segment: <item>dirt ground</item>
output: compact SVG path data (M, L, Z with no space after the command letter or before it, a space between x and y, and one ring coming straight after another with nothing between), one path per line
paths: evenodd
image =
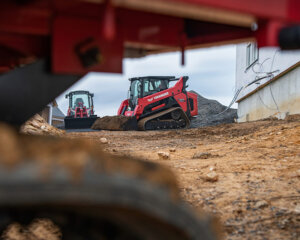
M159 162L168 166L174 171L177 176L182 196L193 206L214 214L220 218L223 225L226 239L300 239L300 115L284 121L270 120L238 124L229 124L211 127L183 130L138 132L138 131L121 132L117 131L104 131L84 133L67 133L71 138L84 137L91 139L105 146L106 150L115 154L123 154L141 157L150 161Z

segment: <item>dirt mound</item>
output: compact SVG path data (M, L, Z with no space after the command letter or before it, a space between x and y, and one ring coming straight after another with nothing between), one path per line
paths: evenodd
M237 118L237 110L231 108L224 112L223 112L227 107L219 103L218 101L204 98L196 92L194 91L190 91L192 92L196 94L197 94L198 104L198 115L194 118L192 119L191 124L191 128L194 128L206 126L212 126L220 124L228 123L232 123L235 121L233 120ZM224 113L220 114L218 114L222 112Z
M137 128L137 122L135 117L117 116L104 116L106 117L99 118L95 121L91 128L97 130L113 130L117 131L128 130L136 130Z
M40 115L36 114L35 116L30 119L24 124L22 126L20 130L20 132L25 134L32 135L45 135L60 136L65 134L65 131L61 130L58 129L48 124Z

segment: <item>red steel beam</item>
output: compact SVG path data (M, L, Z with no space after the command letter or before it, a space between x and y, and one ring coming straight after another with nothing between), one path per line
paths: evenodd
M7 32L24 34L43 35L49 35L51 31L51 20L52 12L50 8L42 8L41 6L37 6L31 5L25 6L13 4L4 4L0 3L0 32Z
M1 0L0 5L0 46L12 49L19 54L12 54L15 58L52 55L54 71L59 72L73 72L80 73L92 70L98 71L120 72L124 45L149 51L166 51L178 48L183 49L211 44L234 41L240 39L257 38L259 46L273 46L278 44L277 39L279 30L290 23L300 22L300 0L151 0L111 0L112 6L105 8L104 0L49 0L29 1L25 4L17 4L7 0ZM76 46L90 38L94 39L95 47L99 49L102 58L98 65L85 70L80 64L78 56L75 52ZM254 22L258 22L258 31L254 32L249 29ZM67 23L67 19L74 19L62 28L61 24ZM66 21L56 21L63 16ZM2 55L0 60L6 62ZM50 37L55 40L50 43Z
M142 44L146 44L162 46L178 46L180 43L180 36L184 31L184 23L183 19L178 18L169 16L165 16L157 14L144 12L134 11L126 9L119 9L118 13L121 20L122 18L121 25L124 32L124 42L134 42Z
M251 14L259 18L273 18L283 20L283 21L300 22L300 13L299 15L300 7L300 0L162 0L165 1L169 1L171 5L172 2L192 4L200 6L207 6L209 7L235 11L242 13L246 13Z
M249 31L244 30L246 31L228 31L219 33L217 32L212 34L208 34L201 36L196 37L189 39L187 46L188 44L188 46L199 45L199 46L204 45L210 44L213 45L218 45L218 43L227 42L237 40L241 40L239 41L245 40L254 39L254 34Z

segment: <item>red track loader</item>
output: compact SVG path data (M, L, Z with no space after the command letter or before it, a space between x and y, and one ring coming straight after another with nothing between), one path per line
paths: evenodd
M93 98L94 94L90 93L87 91L74 91L69 93L64 97L69 98L69 106L68 110L67 115L64 120L66 129L67 129L90 128L93 124L96 119L98 118L97 115L94 115L94 111Z
M145 130L168 129L188 128L190 124L190 118L198 114L197 95L193 93L186 91L187 86L186 84L188 77L186 76L178 78L167 76L149 76L147 77L138 77L129 79L131 83L129 91L130 97L122 102L117 115L131 116L135 116L138 122L138 130ZM169 83L172 81L177 81L174 86L169 88Z

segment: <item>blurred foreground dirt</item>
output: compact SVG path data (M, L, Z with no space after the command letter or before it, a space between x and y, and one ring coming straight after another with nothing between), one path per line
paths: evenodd
M69 138L77 138L82 137L90 139L104 146L107 151L119 155L123 154L142 158L169 166L176 173L180 186L182 196L192 205L213 213L219 217L223 223L226 239L300 239L300 116L290 116L288 120L267 120L248 123L223 125L196 129L182 130L141 132L135 131L126 132L106 131L83 133L68 133Z
M7 227L6 231L2 234L2 239L7 240L60 240L61 238L61 234L58 227L53 224L50 220L46 219L36 219L36 220L26 227L22 226L18 223L14 223Z

